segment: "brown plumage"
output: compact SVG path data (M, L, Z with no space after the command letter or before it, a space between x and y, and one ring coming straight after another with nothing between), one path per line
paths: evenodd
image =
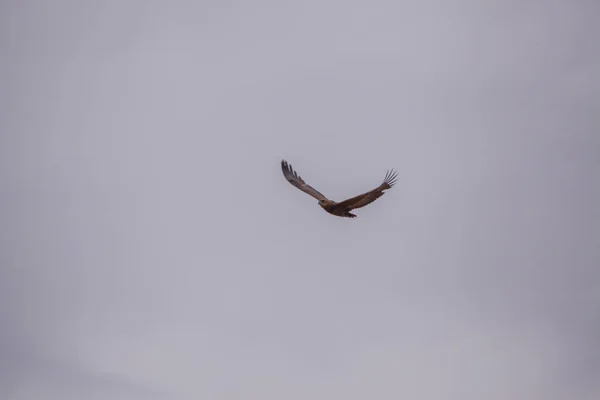
M281 165L284 176L288 182L297 188L317 199L320 206L329 213L336 216L353 218L357 215L350 213L351 210L365 206L373 202L384 195L384 191L391 188L396 182L397 172L392 170L388 171L382 183L376 188L370 191L349 199L340 202L336 202L329 199L321 193L309 185L301 178L287 161L282 160Z

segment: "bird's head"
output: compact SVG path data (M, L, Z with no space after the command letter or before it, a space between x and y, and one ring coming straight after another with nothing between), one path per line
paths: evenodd
M324 207L326 203L326 200L322 199L318 201L318 204L322 207Z

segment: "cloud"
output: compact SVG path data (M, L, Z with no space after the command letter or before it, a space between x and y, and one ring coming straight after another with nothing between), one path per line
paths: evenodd
M4 206L0 210L0 390L6 399L69 398L302 398L541 399L593 399L598 393L599 215L597 110L599 61L595 55L595 4L583 2L480 2L475 1L413 3L305 2L287 6L273 2L174 2L167 6L145 2L54 2L51 8L35 1L2 3L0 45L5 59L0 167ZM281 157L290 161L307 182L335 200L355 195L380 182L386 169L399 168L399 184L351 221L327 216L312 199L285 183L278 166Z

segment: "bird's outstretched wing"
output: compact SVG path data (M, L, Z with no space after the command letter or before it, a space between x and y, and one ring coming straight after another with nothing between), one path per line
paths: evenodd
M389 189L396 183L397 179L397 172L392 170L387 172L383 182L376 188L370 191L355 197L348 199L336 204L336 207L347 209L348 211L354 209L358 208L363 207L373 202L383 195L385 190Z
M305 183L303 179L293 170L291 164L288 164L286 160L282 160L281 163L283 174L287 181L294 186L304 192L319 200L328 200L327 197L309 185Z

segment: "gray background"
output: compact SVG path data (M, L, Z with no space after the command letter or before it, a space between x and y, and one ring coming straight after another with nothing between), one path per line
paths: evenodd
M3 399L412 399L509 400L597 399L600 392L600 78L598 1L273 1L5 1L0 2L0 194L0 394ZM379 185L387 168L399 169L399 184L352 220L333 217L283 179L278 162L285 157L309 183L337 201Z

